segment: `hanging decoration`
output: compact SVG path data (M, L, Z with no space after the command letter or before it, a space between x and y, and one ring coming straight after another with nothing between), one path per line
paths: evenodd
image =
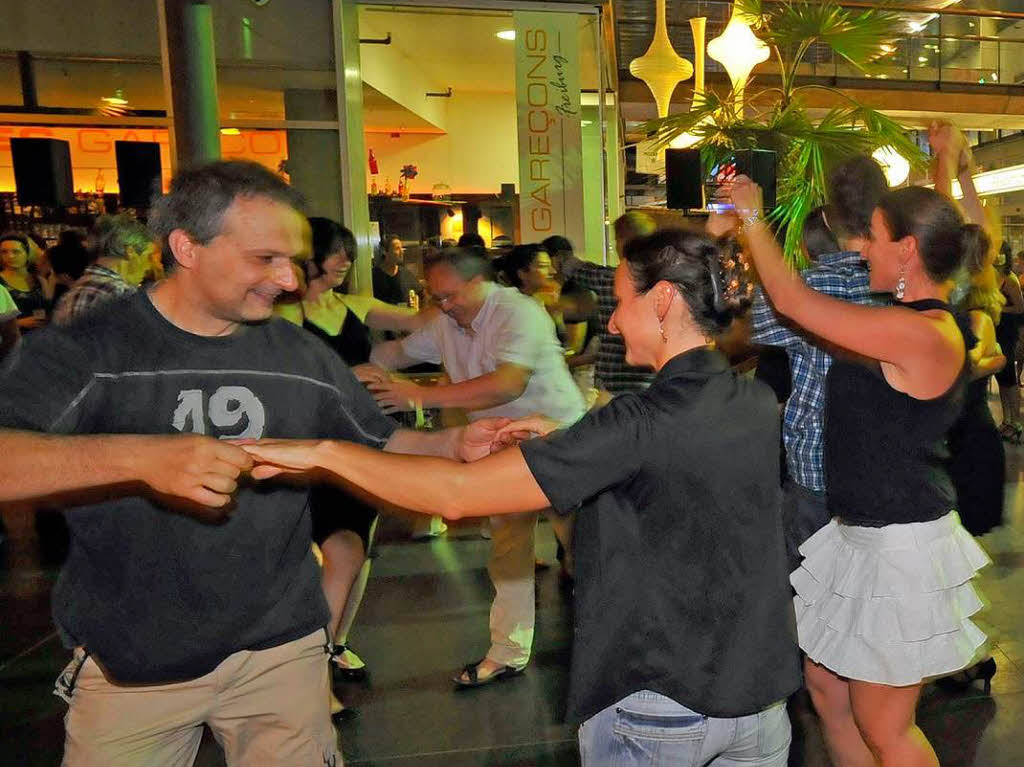
M732 86L732 98L737 114L742 114L743 100L746 83L753 68L768 59L770 52L768 46L754 35L741 12L734 6L732 16L721 35L710 41L707 46L707 52L710 57L723 65L729 75Z
M703 98L705 87L705 64L704 60L706 51L705 34L707 17L696 17L689 20L694 43L694 90L691 105L691 110L698 109L703 102ZM681 134L672 140L669 146L673 148L689 148L701 140L701 136L691 131ZM710 121L711 117L704 119L705 123Z
M656 103L659 117L667 117L672 94L678 83L692 77L694 69L691 63L677 54L668 36L666 18L666 0L656 0L656 23L654 36L648 49L644 55L632 60L629 65L630 73L645 82L651 91Z

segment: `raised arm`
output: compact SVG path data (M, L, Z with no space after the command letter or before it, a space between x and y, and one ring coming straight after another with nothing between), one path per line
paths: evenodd
M815 335L860 355L891 364L913 389L912 396L926 398L940 394L949 387L963 357L962 346L956 337L958 332L953 323L940 324L924 315L904 307L877 307L854 304L824 295L809 288L787 264L771 230L759 217L745 227L748 247L764 286L771 298L775 309ZM734 184L732 196L738 211L758 211L762 209L760 187L741 175Z
M441 515L449 519L495 515L543 509L551 505L531 473L518 447L510 448L473 463L460 463L442 458L392 454L345 442L264 441L243 446L259 464L252 472L253 478L264 479L283 472L299 472L321 469L357 486L391 504L414 511Z
M960 183L962 194L962 209L968 221L989 230L990 226L973 180L975 169L972 156L966 140L962 133L950 123L945 121L935 121L929 127L928 138L935 160L933 179L936 191L952 199L952 181L955 176ZM994 241L993 232L989 231L990 236Z

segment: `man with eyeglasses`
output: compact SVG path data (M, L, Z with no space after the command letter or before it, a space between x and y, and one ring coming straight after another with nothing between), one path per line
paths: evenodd
M462 408L471 421L490 416L516 418L539 413L569 425L585 412L584 401L569 372L552 321L541 305L513 288L500 287L490 280L490 263L474 249L451 248L424 262L428 292L442 311L432 322L405 338L376 345L370 357L374 366L357 370L386 414L422 408ZM529 661L534 627L534 530L537 514L531 513L491 518L492 551L488 568L496 593L490 614L491 648L482 660L469 664L453 679L459 686L476 686L517 674ZM406 380L393 380L385 371L404 369L422 362L442 363L452 384L427 388ZM555 529L561 539L568 539L568 528Z

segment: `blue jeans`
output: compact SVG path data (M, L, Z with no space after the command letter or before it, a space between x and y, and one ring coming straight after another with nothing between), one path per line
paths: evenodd
M709 765L716 767L786 767L791 739L790 723L784 701L777 703L758 713L735 718L712 718L695 712L658 693L645 690L633 694L606 708L584 722L578 736L583 767L691 767Z

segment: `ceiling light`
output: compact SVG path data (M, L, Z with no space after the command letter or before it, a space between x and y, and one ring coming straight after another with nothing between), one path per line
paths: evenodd
M917 60L921 63L926 63L929 61L928 60L927 56L919 56Z
M496 37L497 37L503 40L512 41L516 40L516 34L515 30L503 30L496 33Z
M128 110L128 106L129 102L125 99L123 90L120 88L116 88L113 96L101 97L99 110L102 114L110 116L119 116L125 114Z
M742 114L743 92L752 69L769 58L770 52L768 46L754 35L743 17L734 8L733 15L721 35L709 42L707 46L707 55L723 65L730 78L737 110Z
M241 131L237 128L223 128L219 130L221 135L240 135Z
M873 151L872 156L881 166L890 187L898 186L906 181L909 175L910 167L909 162L891 146L885 146Z
M1024 190L1024 165L1016 165L991 171L986 171L978 174L973 177L976 189L979 195L989 195ZM953 180L952 188L953 196L958 199L962 197L962 190L958 181Z

